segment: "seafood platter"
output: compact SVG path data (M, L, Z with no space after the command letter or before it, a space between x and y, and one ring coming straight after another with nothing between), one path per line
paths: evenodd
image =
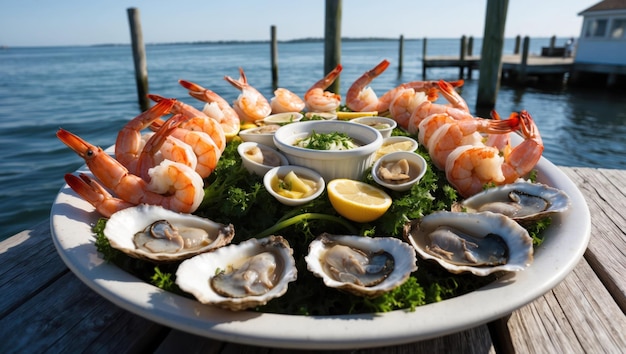
M198 108L175 99L149 94L155 104L121 127L114 145L104 150L61 128L57 138L86 161L80 170L68 174L51 210L51 230L57 251L68 267L90 288L122 308L159 323L191 333L217 339L270 347L328 349L371 347L418 341L466 329L503 317L550 291L575 267L586 248L590 231L589 211L579 190L558 168L542 157L543 143L538 129L529 111L512 112L506 119L493 112L490 118L474 117L456 88L464 82L418 81L403 83L378 97L368 85L390 65L385 59L354 82L344 98L326 90L341 74L341 64L310 88L302 98L283 87L268 100L249 83L242 68L238 79L224 76L242 94L230 103L211 90L185 79L178 83L204 107ZM150 277L144 275L146 269L156 273Z

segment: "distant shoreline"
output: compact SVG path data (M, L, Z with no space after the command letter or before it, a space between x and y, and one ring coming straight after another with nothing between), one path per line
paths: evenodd
M223 44L227 45L240 44L265 44L270 43L270 39L266 40L221 40L203 41L181 42L146 43L146 46L183 45L204 45ZM130 46L130 43L104 43L100 44L54 45L47 46L43 45L39 46L14 46L0 45L0 49L6 50L12 48L34 48L57 47L105 47L126 46ZM341 42L361 42L384 41L399 41L399 38L375 37L358 38L350 37L343 37ZM277 43L314 43L323 42L324 38L310 38L305 38L286 40L278 40ZM457 37L425 37L430 40L458 40L462 37ZM425 38L404 38L405 41L420 41ZM537 39L552 37L550 35L545 37L533 37ZM482 39L482 37L475 37L475 39Z

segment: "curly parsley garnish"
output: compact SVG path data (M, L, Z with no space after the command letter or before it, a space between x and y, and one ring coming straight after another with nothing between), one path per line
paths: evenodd
M306 148L317 150L348 150L357 147L352 138L346 134L338 132L326 133L318 133L313 130L308 137L298 141L295 145Z

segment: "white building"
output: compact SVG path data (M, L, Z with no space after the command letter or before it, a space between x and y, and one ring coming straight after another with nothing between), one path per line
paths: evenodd
M611 84L618 80L618 75L626 75L626 0L604 0L590 7L579 13L584 18L581 33L577 45L574 62L574 71L600 73L608 74L608 83Z

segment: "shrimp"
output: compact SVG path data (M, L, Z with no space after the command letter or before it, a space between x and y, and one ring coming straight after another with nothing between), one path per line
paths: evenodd
M504 134L492 134L488 135L485 145L490 146L496 147L504 156L508 156L511 149L509 132ZM495 110L491 110L491 118L495 120L501 120L500 116ZM511 118L515 118L515 113L513 113Z
M189 130L183 129L173 129L171 133L173 137L181 141L192 148L193 153L197 160L197 164L194 168L197 173L203 178L207 177L214 171L221 156L222 152L210 136L202 131ZM152 124L151 129L164 130L160 126L161 122L156 122Z
M429 153L435 166L442 170L445 168L448 155L455 149L460 146L468 145L477 146L483 146L483 136L479 133L500 134L511 132L518 128L519 123L519 119L501 120L495 120L480 118L474 119L456 120L442 125L433 132L429 139L427 147Z
M197 162L197 158L191 146L176 138L170 135L166 138L158 152L151 157L152 162L152 166L159 164L162 160L166 159L182 163L194 169L196 168ZM146 144L155 134L154 132L150 132L142 134L142 144L143 142L142 150Z
M137 205L142 203L162 206L168 209L179 212L190 213L196 210L202 201L204 194L202 178L189 167L166 159L158 165L150 169L151 183L147 182L139 176L132 174L120 163L100 148L65 130L59 129L56 136L81 157L85 160L87 166L95 177L99 180L103 187L109 189L120 199L125 202L113 203L121 207L132 205ZM112 209L102 207L106 211ZM97 188L91 192L97 193ZM107 199L106 194L101 197ZM93 198L88 200L92 203Z
M461 80L454 82L447 82L443 80L439 80L436 85L439 87L439 91L450 104L453 107L464 111L469 113L469 108L466 102L454 88L459 86L458 82L464 82Z
M454 83L449 83L442 80L436 82L442 95L451 103L451 106L434 103L432 101L428 100L423 101L413 112L410 116L407 129L410 131L415 131L423 119L433 114L445 113L458 120L475 118L470 114L466 103L462 98L454 89L460 80Z
M439 81L414 81L401 84L383 94L378 100L377 112L384 112L388 110L392 117L398 121L408 122L411 114L419 104L427 100L433 102L438 99L439 85ZM448 83L454 87L463 86L464 80L458 80ZM415 98L411 92L411 88L415 93ZM405 97L405 99L397 99L400 97Z
M389 105L389 113L393 119L397 122L398 125L406 129L409 124L410 118L413 112L423 101L427 100L427 96L422 92L418 92L411 88L403 88L398 91Z
M126 124L119 132L116 139L115 148L115 154L118 161L133 173L137 172L137 165L142 146L142 139L141 130L149 126L154 121L158 119L162 116L169 113L175 102L169 99L163 99L155 105L140 114Z
M304 101L297 95L289 90L284 88L279 88L274 91L274 97L271 99L270 104L272 108L272 113L299 112L303 110L306 105Z
M339 64L331 71L325 77L314 84L307 90L304 96L304 100L308 112L335 112L341 103L341 95L329 91L325 91L339 76L343 68L341 64Z
M149 169L157 165L165 159L181 163L192 168L196 168L197 162L197 158L189 145L181 141L170 136L175 129L179 125L188 119L182 115L178 114L168 120L153 134L146 141L137 160L136 168L136 172L130 171L130 172L138 175L148 182L150 181Z
M271 114L272 109L268 101L262 94L249 84L242 68L239 68L240 74L239 81L225 75L224 79L242 92L235 101L233 107L243 122L249 123L253 123L266 117Z
M189 119L188 120L180 124L179 128L197 131L202 131L208 134L223 153L226 146L226 139L224 131L218 121L210 118L205 114L194 107L177 100L174 100L175 102L171 110L175 114L182 114ZM168 99L154 94L148 94L149 98L156 102ZM153 122L157 125L164 124L162 120L157 119Z
M372 69L366 72L353 83L346 94L346 104L352 111L368 111L387 112L393 109L399 113L407 110L412 111L414 107L408 109L398 102L394 108L392 108L393 102L400 94L409 95L404 97L412 98L410 91L406 92L407 89L412 89L416 92L422 92L426 96L420 96L421 100L425 97L432 101L436 100L438 96L436 91L439 89L438 81L414 81L401 84L387 91L379 98L369 85L372 81L386 70L390 64L388 60L384 60ZM451 83L454 86L461 86L464 82L462 79ZM409 118L399 118L404 122ZM391 115L395 120L394 114Z
M431 136L440 127L445 124L454 123L455 120L447 114L442 113L440 114L434 114L428 117L421 122L418 130L414 131L409 130L410 133L413 134L417 133L419 142L422 146L427 147Z
M97 212L98 212L103 216L108 218L117 211L134 206L135 205L113 196L101 185L89 176L81 172L78 177L72 174L65 174L65 180L68 185L73 190L80 196L94 206Z
M524 138L523 142L514 148L508 156L502 156L497 148L489 146L461 146L450 153L447 159L445 167L447 179L459 192L463 197L468 197L481 191L486 183L492 183L499 185L511 183L530 172L535 166L541 157L544 147L538 129L529 113L525 111L513 114L509 120L519 120L519 130Z
M240 129L240 119L237 113L226 100L213 91L205 88L197 84L184 80L179 80L179 83L184 87L189 90L189 95L197 99L206 103L202 111L207 116L219 122L224 132L228 132L235 135Z
M390 64L388 60L384 59L377 66L365 72L362 76L355 80L346 93L346 103L347 107L354 111L362 112L367 111L378 111L379 99L373 90L369 85L372 81L386 70Z

